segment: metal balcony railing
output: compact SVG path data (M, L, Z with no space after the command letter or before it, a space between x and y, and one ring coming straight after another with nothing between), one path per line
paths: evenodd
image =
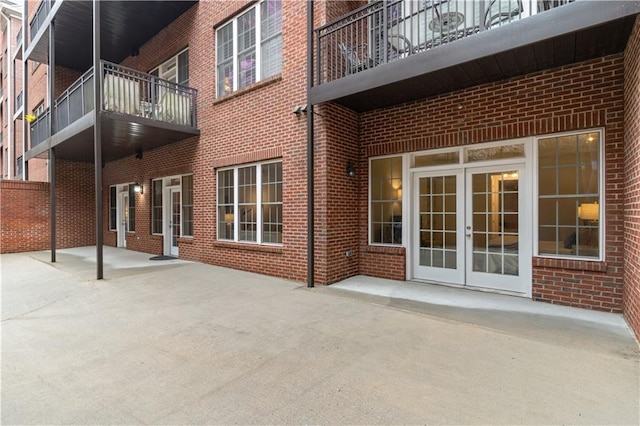
M101 61L102 87L103 96L101 110L131 116L143 117L152 120L197 128L196 111L196 89L161 79L155 76L105 61ZM54 115L54 134L65 128L94 109L94 75L92 67L54 101L53 107ZM48 109L31 124L31 149L51 136L50 114Z
M23 105L23 92L21 91L16 97L16 112L20 110L20 109Z
M322 84L424 51L471 36L482 31L489 30L570 3L576 0L379 0L365 5L315 30L316 61L317 65L316 84Z
M50 0L42 0L33 18L30 23L30 36L29 40L32 41L37 33L44 23L47 16L51 8L51 4Z

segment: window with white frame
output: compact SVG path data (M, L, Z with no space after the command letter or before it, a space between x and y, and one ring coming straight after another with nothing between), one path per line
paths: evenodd
M280 73L282 68L282 0L262 0L221 26L216 32L217 94L221 96L247 86L265 78Z
M163 234L163 179L152 180L152 234Z
M157 67L150 71L151 74L162 79L170 81L185 86L189 86L189 53L188 48L167 60Z
M110 186L109 189L109 230L116 231L117 227L117 206L116 202L117 198L117 186Z
M398 156L370 160L370 240L372 244L383 244L402 245L402 156Z
M602 253L601 228L602 206L601 169L601 133L597 131L547 137L538 140L538 254L542 256L592 258L600 258Z
M270 244L282 244L283 223L282 218L282 195L283 191L282 170L282 161L276 161L235 167L230 169L219 170L217 174L218 230L218 239L240 242L246 242Z

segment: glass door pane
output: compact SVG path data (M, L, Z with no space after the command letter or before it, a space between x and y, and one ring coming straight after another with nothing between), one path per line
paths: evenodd
M178 248L178 239L181 234L181 217L180 219L181 202L180 191L172 190L171 193L171 216L172 228L171 237L172 255L174 250Z
M462 171L444 175L422 173L416 174L414 178L414 201L413 210L414 224L412 230L413 245L415 249L414 254L414 276L419 279L457 283L462 284L464 271L463 265L464 247L462 227L464 217L463 213L463 186Z
M466 220L466 285L471 286L496 289L520 293L526 293L530 285L530 274L526 262L530 262L530 232L526 231L526 218L525 201L527 193L524 181L524 165L512 165L508 166L467 169Z
M474 174L472 178L472 186L473 236L472 240L473 252L473 271L505 275L518 275L518 171L510 170L511 171Z

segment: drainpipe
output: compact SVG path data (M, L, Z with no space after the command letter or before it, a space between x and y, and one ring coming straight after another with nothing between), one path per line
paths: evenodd
M8 147L7 170L8 178L11 179L11 166L13 162L11 160L12 148L15 144L15 135L12 130L13 124L13 118L14 114L13 107L14 102L12 96L12 85L13 53L10 49L12 38L11 18L7 15L3 9L0 9L0 14L7 23L7 44L8 52L6 60L7 60L7 91L6 95L8 100L8 109L7 113L8 121Z
M307 232L308 236L307 259L307 287L311 288L314 287L314 204L314 106L309 103L309 93L313 85L313 0L307 0L307 106L307 206Z

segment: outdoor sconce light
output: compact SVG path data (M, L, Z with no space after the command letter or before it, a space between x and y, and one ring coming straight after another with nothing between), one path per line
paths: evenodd
M350 177L355 177L356 173L355 166L350 160L347 164L346 169L346 174Z
M307 106L306 104L301 106L296 106L293 111L293 112L296 116L300 116L302 113L306 113L307 111Z
M143 194L143 185L139 183L135 182L137 183L134 183L134 192L139 194Z

